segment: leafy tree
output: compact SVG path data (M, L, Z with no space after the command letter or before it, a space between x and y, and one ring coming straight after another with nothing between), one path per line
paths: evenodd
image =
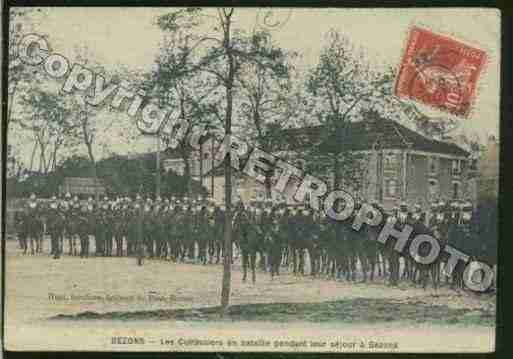
M294 70L290 60L295 57L296 53L288 53L273 44L269 31L258 31L250 38L245 40L246 53L260 53L267 62L264 66L261 62L248 62L244 63L236 78L237 85L240 89L239 96L239 108L240 128L245 137L249 138L258 148L268 153L273 153L283 148L285 140L281 134L283 129L290 125L292 121L291 110L291 101L290 94L293 86L291 74ZM266 174L266 197L271 198L271 178L273 174L271 170Z
M188 40L188 50L183 52L177 65L172 72L174 77L189 76L193 73L199 72L220 91L221 98L215 106L211 106L212 112L218 117L224 128L224 135L230 138L233 132L232 123L236 101L241 89L238 85L237 79L247 64L251 64L260 69L273 67L277 60L275 52L264 46L261 33L257 32L246 34L241 30L234 28L234 8L220 8L213 10L214 16L201 9L195 8L186 8L163 15L157 19L157 23L162 30L171 35L184 34L179 36ZM229 303L231 276L232 237L232 172L229 152L224 160L225 192L225 221L223 274L221 300L221 307L225 310ZM214 25L206 35L198 35L200 25L211 25L213 21Z
M385 98L385 85L391 81L387 76L372 71L361 51L357 50L345 37L332 30L327 35L327 43L321 52L318 65L308 74L306 85L307 93L311 95L311 99L308 110L321 125L322 129L320 139L309 151L310 159L315 158L314 168L322 173L333 173L333 186L336 190L342 186L352 187L353 191L358 191L361 187L362 170L360 158L344 146L348 135L349 126L350 122L365 120L362 115L367 110L375 105L374 103ZM351 183L342 183L342 173L359 172L344 177L344 179L351 179Z
M215 115L215 103L220 100L216 80L202 75L199 71L192 71L186 76L181 72L187 61L194 62L198 60L191 57L197 56L194 52L193 35L178 31L170 31L166 35L156 60L155 68L147 77L145 83L146 88L153 98L158 100L158 105L162 108L177 108L177 116L189 124L186 134L177 142L176 147L184 162L184 174L189 194L192 189L190 185L191 170L190 161L193 156L198 150L190 145L189 136L194 128L201 126L212 129L220 126L219 117ZM172 138L166 135L174 130L174 123L170 120L158 135L158 141L163 141L165 147L170 147ZM158 22L159 26L163 27L162 18ZM198 157L202 158L201 152Z

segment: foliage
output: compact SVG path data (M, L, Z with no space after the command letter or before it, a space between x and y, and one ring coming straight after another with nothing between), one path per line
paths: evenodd
M153 197L155 190L155 158L152 154L139 158L128 158L124 156L114 156L97 162L97 171L98 177L105 186L109 195L133 196L137 193ZM12 180L8 185L10 197L26 197L33 192L42 197L50 197L57 194L60 186L66 177L90 177L90 159L83 156L72 156L64 161L55 171L48 174L34 174L23 180ZM188 179L171 171L167 172L162 171L162 186L161 193L162 197L177 196L182 196L187 193ZM192 181L192 186L194 193L206 195L206 191L197 181Z

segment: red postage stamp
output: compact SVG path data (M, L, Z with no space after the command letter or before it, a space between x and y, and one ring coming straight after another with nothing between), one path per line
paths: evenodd
M466 117L469 113L476 89L476 84L486 60L486 52L462 43L446 36L440 35L424 29L413 27L410 33L405 52L401 62L395 89L395 94L400 97L410 98L456 115Z

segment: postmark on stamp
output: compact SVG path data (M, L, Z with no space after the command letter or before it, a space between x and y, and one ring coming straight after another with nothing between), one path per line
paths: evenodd
M465 44L452 38L434 33L428 30L417 27L412 27L402 60L395 88L395 94L400 97L412 99L461 117L468 117L475 95L477 82L486 61L486 53L482 50Z

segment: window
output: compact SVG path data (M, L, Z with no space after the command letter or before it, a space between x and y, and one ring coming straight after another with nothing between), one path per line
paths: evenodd
M399 168L398 167L399 164L397 155L393 154L386 154L384 157L384 170L387 171L395 171Z
M386 193L387 197L396 197L397 195L397 181L393 179L386 181Z
M434 201L438 197L439 193L439 185L437 180L431 179L430 178L429 183L428 189L429 193L430 201Z
M428 161L429 170L429 174L432 175L437 175L439 171L439 158L437 157L430 157Z
M455 175L460 175L461 173L461 161L459 160L452 160L452 174Z
M452 183L453 187L453 191L452 195L453 199L455 199L459 198L460 193L460 183L455 181Z

